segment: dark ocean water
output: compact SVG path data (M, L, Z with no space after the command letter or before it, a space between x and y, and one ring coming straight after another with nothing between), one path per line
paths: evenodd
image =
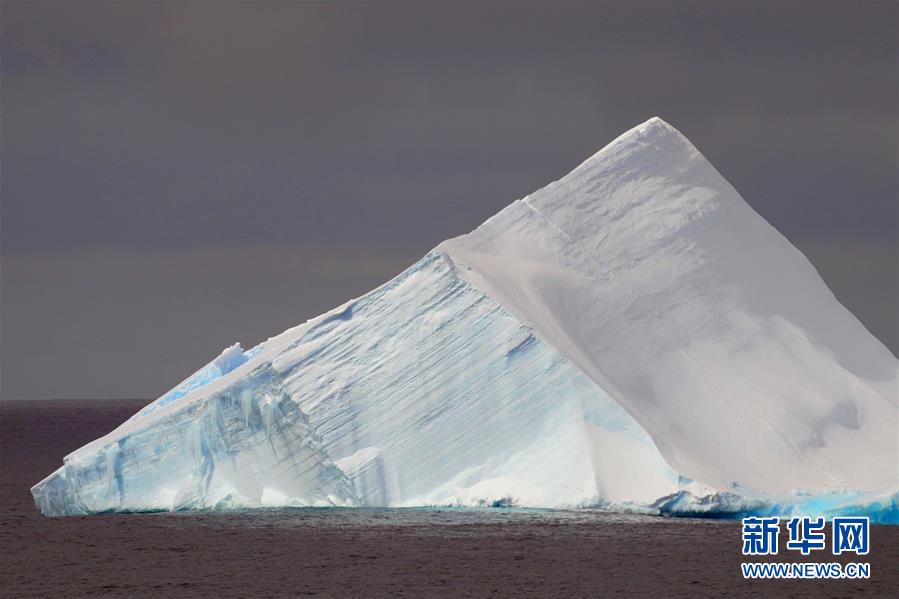
M618 515L592 511L558 511L507 509L288 509L219 514L142 514L48 519L36 513L28 488L60 465L64 455L114 428L144 404L136 401L48 401L40 402L0 402L0 454L3 460L0 502L0 596L58 597L93 596L273 597L311 595L331 597L434 596L448 597L733 596L895 596L899 579L899 526L871 527L870 580L808 581L745 581L740 574L740 526L738 522ZM806 558L783 550L777 561L857 561L819 553Z

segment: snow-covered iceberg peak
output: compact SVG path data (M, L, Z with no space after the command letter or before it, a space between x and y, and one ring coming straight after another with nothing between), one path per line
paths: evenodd
M444 242L406 271L372 292L246 351L237 344L112 432L66 457L62 467L32 489L38 507L47 515L143 510L301 505L405 506L442 504L559 507L593 506L656 513L843 511L896 520L899 464L896 358L837 302L807 260L746 204L688 140L661 119L654 118L614 140L564 178L512 204L469 234Z
M824 492L849 488L868 491L895 490L899 483L897 359L837 301L805 257L761 217L738 194L687 139L660 118L653 118L616 139L564 178L507 207L470 234L446 242L438 248L452 256L464 278L481 289L530 326L622 405L648 432L668 462L678 473L721 489L738 487L776 495L799 489Z

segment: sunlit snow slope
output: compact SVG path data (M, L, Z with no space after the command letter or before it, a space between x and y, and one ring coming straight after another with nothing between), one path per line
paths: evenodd
M384 286L245 352L235 346L109 434L66 457L62 467L32 489L38 507L48 516L123 511L302 505L404 506L444 504L561 507L595 506L652 513L867 513L882 521L899 521L899 420L896 358L839 304L803 255L753 211L684 137L657 117L622 135L563 179L507 207L470 234L446 242Z

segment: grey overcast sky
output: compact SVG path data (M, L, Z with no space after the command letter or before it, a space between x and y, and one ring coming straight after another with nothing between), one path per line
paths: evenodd
M620 133L656 114L687 135L755 209L807 254L837 296L895 353L899 353L897 216L899 212L898 3L750 2L513 3L3 2L0 8L0 247L2 254L0 317L0 396L4 399L134 397L153 399L237 340L247 347L364 292L399 272L444 239L467 232L512 201L563 175Z

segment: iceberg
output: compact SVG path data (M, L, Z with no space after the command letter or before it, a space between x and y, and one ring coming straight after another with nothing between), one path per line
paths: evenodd
M899 362L839 303L804 256L757 214L683 135L657 117L626 132L561 179L513 203L468 234L444 242L397 277L365 295L244 351L238 343L107 435L66 456L61 467L31 489L38 509L49 516L138 511L304 506L362 506L507 505L554 508L597 508L653 514L734 517L743 514L868 514L876 521L899 522Z

